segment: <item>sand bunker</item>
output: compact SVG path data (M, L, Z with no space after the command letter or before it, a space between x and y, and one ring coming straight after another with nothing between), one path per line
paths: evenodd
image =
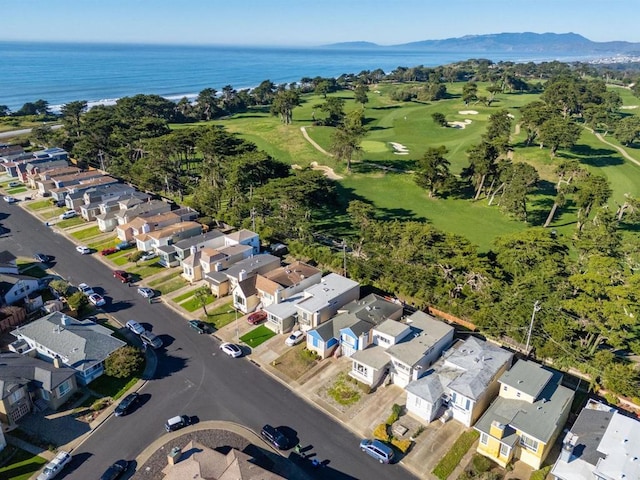
M457 112L462 115L476 115L480 112L473 110L465 110Z
M634 109L638 108L638 105L629 105L627 106L622 106L619 108L624 109Z
M469 119L465 119L464 121L460 121L448 122L449 127L464 129L468 125L472 123L473 122Z
M394 151L394 154L399 155L408 155L409 151L407 147L399 143L393 142L389 142L389 143L392 147Z
M508 118L515 119L515 116L512 114L508 113L507 116Z
M324 175L333 180L339 180L343 178L343 177L335 173L335 171L330 167L323 165L319 165L316 161L311 162L310 167L314 170L323 171ZM297 170L302 170L301 166L296 164L292 164L290 168Z

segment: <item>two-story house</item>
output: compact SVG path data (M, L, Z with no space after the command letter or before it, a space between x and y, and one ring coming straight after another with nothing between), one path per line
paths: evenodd
M75 370L64 366L57 366L34 357L12 353L1 353L0 358L0 396L0 422L12 426L22 417L33 410L34 406L42 410L47 409L56 410L68 400L77 390Z
M138 250L145 251L156 251L159 256L159 263L167 267L177 266L178 262L173 255L166 256L162 254L168 252L161 250L161 247L168 246L186 238L201 234L203 227L200 223L192 221L182 221L147 233L143 233L135 236L136 246Z
M218 296L225 296L228 292L223 285L228 285L228 279L223 271L238 262L244 260L253 256L253 247L246 245L231 245L231 246L212 248L206 247L197 251L185 258L182 262L183 271L182 276L190 282L195 282L206 278L212 288L212 292Z
M127 223L138 217L151 216L170 211L172 206L168 203L160 200L153 200L148 194L140 192L136 192L128 196L115 200L117 201L110 200L100 205L100 214L96 218L100 231L105 232L114 230L118 225L122 225Z
M117 183L98 187L91 188L81 193L82 197L81 202L77 208L71 207L80 211L80 215L87 221L93 221L97 215L101 214L101 205L109 201L114 201L122 197L127 197L136 192L135 188L129 185L121 183Z
M127 223L116 226L116 230L117 238L122 241L130 242L139 236L153 231L162 229L166 227L180 222L180 216L170 211L165 212L152 215L146 215L137 217Z
M406 408L410 414L428 423L443 414L444 418L451 417L469 428L487 408L497 395L499 387L498 378L511 366L513 355L509 352L489 343L470 336L466 341L461 341L445 352L439 360L420 378L409 383L406 387L407 395Z
M222 296L220 292L234 292L237 286L242 283L241 289L251 282L255 285L255 276L259 274L263 274L279 267L281 262L279 258L268 254L258 254L240 261L232 265L226 270L218 273L223 273L227 280L217 284L217 275L213 274L209 274L205 278L211 286L213 294L217 292L218 296ZM233 297L234 307L240 310L246 309L246 305L243 305L244 295L239 294Z
M41 289L41 281L37 278L25 275L15 274L0 274L0 305L2 304L13 305L24 299L33 293Z
M41 172L37 174L34 180L35 185L32 187L38 189L38 195L45 197L50 195L50 190L54 188L58 188L54 181L55 177L64 177L75 174L80 173L82 169L72 166L66 166L52 169Z
M480 434L477 452L489 458L503 467L510 463L514 458L518 458L535 470L539 469L564 426L568 417L573 397L573 391L561 385L562 374L527 360L520 360L510 370L503 373L499 380L500 386L499 395L478 421L474 427Z
M422 311L416 311L402 322L387 320L375 327L372 332L373 344L366 349L357 351L351 356L352 366L349 375L361 382L371 386L379 385L387 374L391 382L403 387L424 374L427 368L437 360L441 354L453 341L454 329L449 325Z
M375 294L370 294L362 299L350 302L340 308L335 316L318 327L307 332L307 349L313 351L322 358L326 358L334 353L351 357L355 352L367 348L373 341L373 329L388 319L397 320L401 318L403 310L402 305L385 299Z
M126 344L122 341L113 337L111 330L88 320L80 321L64 314L59 312L54 312L41 318L17 328L10 333L18 339L10 345L10 350L25 354L34 351L39 358L72 368L76 373L78 383L85 386L103 374L104 370L104 361L109 355Z
M640 422L636 419L622 414L614 408L597 401L589 400L570 430L564 437L561 452L550 473L554 480L623 480L640 479Z

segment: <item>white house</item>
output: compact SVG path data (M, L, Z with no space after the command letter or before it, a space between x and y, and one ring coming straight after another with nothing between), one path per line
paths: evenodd
M258 275L256 281L256 288L259 298L259 302L263 308L275 303L279 303L283 300L303 291L307 288L320 282L322 277L322 271L316 268L299 261L272 270L263 274Z
M409 413L428 423L443 414L453 418L468 427L472 426L497 395L499 387L498 379L511 365L513 357L511 353L487 342L471 337L444 353L441 359L419 379L413 381L406 386L407 396L406 408Z
M27 297L32 293L40 290L41 286L40 280L37 278L25 275L15 274L0 274L0 304L5 303L8 305L12 305Z
M304 290L303 294L304 298L296 304L299 325L301 330L307 331L320 325L336 314L339 309L348 303L359 298L360 287L359 283L342 276L334 273L330 273L321 279L320 283L312 286Z

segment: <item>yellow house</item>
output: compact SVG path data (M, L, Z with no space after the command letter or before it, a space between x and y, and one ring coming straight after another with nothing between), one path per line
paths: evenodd
M573 397L573 391L560 385L563 375L528 360L520 360L499 378L500 390L498 397L480 419L474 427L481 434L477 451L504 467L514 459L518 459L535 469L539 469L565 424L569 413Z

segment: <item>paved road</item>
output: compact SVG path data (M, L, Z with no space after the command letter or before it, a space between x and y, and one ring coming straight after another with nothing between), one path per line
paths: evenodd
M28 129L12 130L13 131L0 132L0 139L7 138L23 135L30 134L32 130L32 128L26 128ZM63 125L57 124L55 125L51 125L51 129L53 130L57 130L58 129L63 128Z
M84 281L103 292L109 304L104 308L123 323L132 318L151 326L154 332L161 335L167 348L159 352L159 365L156 378L147 383L141 391L148 400L130 416L117 418L112 417L98 428L95 433L74 451L74 468L63 478L80 479L93 478L118 458L133 459L149 444L163 434L164 420L175 415L186 414L202 420L225 420L239 423L257 431L266 423L293 428L303 445L312 445L320 460L329 459L328 467L317 471L317 478L338 479L362 478L408 479L413 477L399 465L384 466L359 451L357 438L333 419L304 401L260 369L247 358L232 359L219 353L217 341L211 337L197 334L188 328L182 318L161 303L150 305L131 288L114 279L109 269L95 257L78 255L70 242L16 205L1 205L0 222L4 228L0 237L0 250L7 249L16 255L31 257L36 251L55 256L54 271L75 284Z

